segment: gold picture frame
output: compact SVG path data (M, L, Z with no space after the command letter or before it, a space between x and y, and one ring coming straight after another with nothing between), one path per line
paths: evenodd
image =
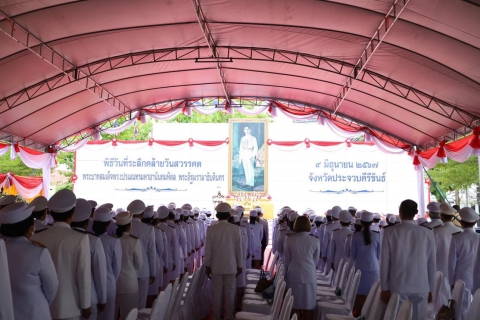
M249 193L268 194L268 119L230 119L229 124L229 187L229 194Z

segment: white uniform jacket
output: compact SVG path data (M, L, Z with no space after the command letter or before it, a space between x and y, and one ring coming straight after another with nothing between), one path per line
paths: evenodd
M83 232L72 230L68 224L63 222L57 222L50 228L40 233L32 235L32 239L46 245L50 253L58 275L59 285L56 296L50 306L51 315L53 319L58 319L75 317L80 316L81 310L91 307L91 260L90 245L88 235Z
M249 224L251 232L253 233L255 242L254 243L254 247L261 247L262 243L261 242L263 237L264 229L263 225L260 223L259 222L255 222L255 224ZM257 259L255 260L259 260L261 258L259 257L254 257Z
M170 251L169 256L169 262L168 267L175 265L177 267L179 267L180 248L179 249L178 239L175 228L171 226L170 226L166 223L163 222L159 224L159 228L161 228L165 233L167 241L165 245L166 249Z
M16 238L9 238L5 243L7 251L14 311L14 319L42 320L51 318L49 305L53 300L57 291L58 284L57 274L50 255L47 249L39 243L32 242L23 236Z
M156 251L157 257L157 270L160 270L160 274L163 274L163 267L167 265L165 261L166 252L165 247L165 235L163 231L159 228L154 226L155 244Z
M317 237L310 235L306 232L301 232L288 235L285 241L285 246L283 256L286 277L288 282L299 283L317 283L316 274L316 264L320 256L320 249Z
M290 234L294 233L288 226L287 224L282 224L278 233L278 236L276 241L277 243L276 248L277 246L277 251L281 257L283 256L285 239L286 239L287 235Z
M474 276L473 278L474 284L472 292L476 292L476 290L480 289L480 239L479 242L477 245L477 249L475 262L474 267Z
M269 238L269 231L268 220L266 220L262 218L260 218L260 222L262 225L264 229L264 233L266 242L266 246L270 245L269 244L270 239Z
M384 230L381 247L380 278L381 290L385 291L389 289L392 293L411 294L425 294L434 290L434 281L436 269L435 244L433 233L428 229L418 225L412 220L404 220L400 224L386 228Z
M254 241L252 237L252 235L249 224L247 221L242 221L241 220L240 225L245 227L248 237L248 254L252 255L254 250L253 249Z
M186 259L192 252L192 246L193 242L190 240L192 239L191 232L191 224L188 223L184 221L180 221L179 223L182 227L184 231L186 242L186 254L187 252Z
M431 221L424 224L426 226L432 229L433 229L442 225L443 224L442 220L438 219L432 219Z
M362 232L356 232L348 237L351 242L350 257L350 261L353 261L355 268L364 271L379 271L379 263L381 252L381 236L378 232L370 230L371 245L365 245L364 237Z
M436 245L436 261L437 271L441 271L445 278L448 278L448 258L450 250L450 245L453 233L462 232L462 229L456 226L451 222L446 222L442 225L432 230L434 234Z
M119 239L121 243L122 253L122 262L120 274L117 281L117 294L128 294L138 292L139 288L138 287L137 272L141 269L143 262L143 254L140 240L136 237L124 232Z
M120 274L121 267L122 261L122 250L121 243L118 237L112 236L105 233L99 236L103 246L105 254L106 259L107 271L107 291L116 291L116 283Z
M206 238L204 265L211 268L212 274L237 274L237 268L244 268L244 262L242 243L241 227L228 223L227 220L220 220L217 224L209 227L207 231Z
M347 257L345 253L345 244L348 235L354 232L348 227L342 227L339 229L333 230L331 239L328 259L328 263L333 263L336 271L341 258L346 262L347 261Z
M132 218L132 227L129 233L139 238L142 246L143 258L143 264L141 269L138 274L138 278L147 278L156 276L156 258L155 237L154 233L153 226L147 224L142 222L139 218Z
M480 237L480 234L477 234L473 228L467 228L463 230L463 232L452 235L452 239L450 247L449 260L449 270L448 275L450 284L454 285L457 280L464 280L466 288L471 289L473 288L473 273L476 254Z
M187 258L186 244L187 244L186 236L183 227L179 224L177 224L170 220L168 220L167 223L170 226L174 227L176 231L177 236L177 240L179 244L180 253L179 258L183 260ZM183 270L179 270L182 271L179 273L183 273Z
M323 258L328 258L328 253L330 246L330 242L332 234L332 231L341 227L341 226L338 220L328 224L329 223L326 224L324 233L323 237L323 241L321 251Z

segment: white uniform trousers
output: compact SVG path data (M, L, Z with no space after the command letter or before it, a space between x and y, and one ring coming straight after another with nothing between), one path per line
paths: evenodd
M195 252L195 258L194 256L195 262L195 270L198 270L200 267L202 262L201 251L199 250Z
M403 301L408 300L411 302L413 311L412 320L423 320L427 319L427 317L428 293L407 294L399 293L400 299L400 306Z
M235 295L236 291L236 274L228 274L222 275L212 274L213 307L213 320L220 320L222 312L223 301L225 301L225 314L223 318L225 320L233 320L234 318Z
M87 319L90 320L97 320L98 314L97 310L97 306L96 304L92 304L91 307L91 314L89 318ZM80 319L85 320L86 320L86 319L80 316Z
M139 289L138 294L138 310L143 309L146 307L146 303L148 294L149 284L149 278L138 278L138 285Z
M447 277L444 276L443 281L440 287L439 299L438 300L438 305L437 307L444 305L448 305L449 298L450 300L451 298L451 290L449 282Z
M138 308L138 292L134 292L136 293L122 294L117 294L116 297L116 309L115 318L113 319L118 319L118 315L120 315L120 320L124 320L128 314L132 309Z
M194 266L194 254L191 254L190 257L187 257L187 262L186 260L187 266L187 270L189 274L193 274Z
M107 291L107 302L106 307L103 312L99 313L98 312L97 319L100 320L107 320L116 319L114 318L115 312L115 305L116 291L114 290L112 291Z

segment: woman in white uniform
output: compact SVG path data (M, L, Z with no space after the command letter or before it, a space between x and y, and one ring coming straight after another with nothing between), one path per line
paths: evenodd
M49 305L53 300L57 291L59 284L56 271L50 254L44 245L30 240L34 230L34 219L32 215L33 207L28 208L24 203L16 203L8 206L0 211L0 233L8 238L5 244L7 254L13 304L14 320L21 320L25 319L34 320L38 320L51 319Z
M308 217L300 216L295 220L294 227L294 234L291 234L286 237L283 255L285 270L287 287L292 289L292 294L295 298L292 313L296 313L300 319L302 314L304 320L312 320L314 315L314 310L316 306L316 289L317 285L316 272L316 264L320 256L320 245L317 237L309 234L311 227Z
M350 257L354 264L356 269L361 271L361 277L359 287L357 293L354 309L361 310L368 294L373 284L380 278L379 269L379 264L381 248L380 245L381 241L381 237L379 232L370 229L373 219L373 213L366 211L362 213L361 218L362 230L359 232L355 232L351 237Z
M128 233L132 227L131 223L133 216L130 212L122 212L116 216L117 227L116 234L120 239L122 250L122 265L120 275L117 281L116 308L116 314L115 319L118 319L118 314L121 320L125 319L125 318L132 309L138 308L138 302L139 290L137 276L137 272L140 270L143 263L143 257L141 244L138 238Z

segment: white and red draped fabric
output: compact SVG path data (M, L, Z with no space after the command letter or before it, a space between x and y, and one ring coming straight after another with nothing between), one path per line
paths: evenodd
M32 199L39 195L42 190L43 186L43 181L42 177L26 177L14 175L13 173L5 173L7 174L0 173L0 187L4 188L5 192L8 194L15 194L17 193L25 199L28 200Z

